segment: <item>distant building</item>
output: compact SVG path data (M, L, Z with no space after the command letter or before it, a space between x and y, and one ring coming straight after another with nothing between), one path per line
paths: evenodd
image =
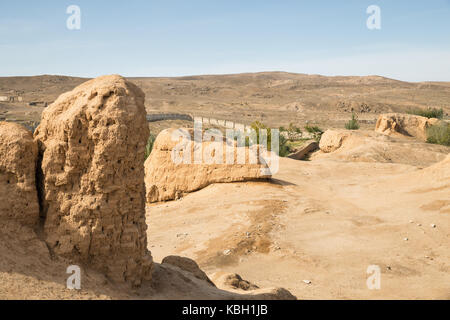
M23 101L23 97L21 96L11 95L7 95L9 96L0 96L0 102L10 102L12 103L18 101L16 102L21 102Z

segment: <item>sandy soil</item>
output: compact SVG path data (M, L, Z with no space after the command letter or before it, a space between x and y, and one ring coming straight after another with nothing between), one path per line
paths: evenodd
M0 289L0 300L13 300L17 299L36 300L105 300L126 299L141 300L146 299L159 300L176 299L227 300L244 299L248 300L257 299L272 299L276 296L282 299L294 298L289 293L282 289L266 288L250 291L217 288L195 277L190 273L168 264L155 263L152 282L144 282L140 288L133 288L128 285L113 282L102 274L77 263L81 269L81 290L71 290L67 289L66 283L69 276L66 272L68 266L75 264L63 258L50 255L45 243L37 236L33 230L21 226L8 224L0 226Z
M355 162L330 158L304 162L284 158L280 159L280 170L271 182L252 182L214 185L176 201L147 206L149 247L156 261L169 254L183 255L195 259L208 274L220 271L236 272L248 280L263 286L282 286L301 299L450 299L450 226L448 222L450 211L450 177L438 188L433 188L433 176L420 176L420 166L399 163ZM369 265L378 265L381 269L381 290L369 290L365 282L369 276L366 272Z

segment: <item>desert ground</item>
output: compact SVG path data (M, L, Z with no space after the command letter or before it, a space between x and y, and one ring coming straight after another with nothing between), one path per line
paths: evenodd
M350 162L331 159L320 159L304 162L288 159L281 159L279 172L271 183L253 182L230 184L215 184L175 202L152 205L146 208L149 225L148 236L151 250L156 260L170 253L194 258L208 274L221 271L236 272L246 279L264 286L282 286L301 299L450 299L449 250L449 227L448 216L450 212L449 181L443 187L433 188L433 177L422 179L418 176L420 169L412 165L387 163ZM366 285L368 265L379 265L382 269L381 290L368 290Z
M443 108L447 115L450 114L450 82L430 82L410 83L378 76L356 77L351 76L331 77L281 72L264 72L247 74L198 76L171 78L128 78L141 88L146 95L145 105L148 113L184 113L204 117L212 117L249 124L255 121L260 121L273 128L289 125L291 122L303 127L307 123L319 125L324 129L331 128L342 128L344 124L351 116L352 109L357 112L363 128L372 129L379 114L389 112L402 112L415 107L425 108L430 107ZM32 77L8 77L0 78L0 95L13 95L22 96L25 101L9 104L0 102L1 110L0 118L28 121L38 121L43 108L42 106L29 106L28 102L53 102L61 94L88 80L83 78L45 75ZM159 132L165 124L158 124L154 131Z
M354 111L358 116L362 127L331 152L315 151L304 161L279 157L279 170L269 179L224 183L213 183L197 191L184 194L176 200L147 203L145 217L148 228L146 232L149 250L155 263L152 287L128 289L115 283L96 270L86 269L83 276L90 281L80 292L65 289L67 260L55 259L42 242L41 235L14 237L11 232L1 232L0 299L170 299L195 298L227 299L254 298L269 291L249 292L220 285L214 281L223 274L234 273L261 288L283 288L299 299L450 299L450 147L430 144L411 136L383 134L375 131L375 124L381 113L404 113L410 108L438 107L444 109L444 121L448 121L450 110L450 83L435 82L409 83L376 76L364 77L331 77L275 72L269 73L171 78L130 78L145 94L145 107L147 114L176 113L235 121L248 124L258 120L274 128L292 123L300 127L310 124L320 126L323 130L342 129ZM32 101L53 103L59 95L74 88L89 79L56 76L0 78L0 95L8 93L23 96L23 102L0 102L0 119L33 126L38 124L45 107L27 105ZM213 289L179 270L163 263L164 258L171 255L192 258L218 288ZM184 120L150 122L149 129L155 135L168 128L192 127L192 122ZM381 267L381 286L379 290L369 290L367 286L367 268L372 265ZM284 293L279 298L290 297Z

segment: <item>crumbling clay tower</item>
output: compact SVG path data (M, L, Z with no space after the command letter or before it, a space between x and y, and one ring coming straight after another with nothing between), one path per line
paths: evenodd
M104 273L113 280L121 282L126 281L138 285L144 280L151 280L152 259L147 247L145 211L144 162L145 146L149 133L144 104L145 96L141 89L118 75L100 77L82 84L70 92L63 94L43 112L42 121L35 133L35 139L38 143L41 172L38 173L38 186L42 217L45 221L44 232L48 246L53 253L88 265Z

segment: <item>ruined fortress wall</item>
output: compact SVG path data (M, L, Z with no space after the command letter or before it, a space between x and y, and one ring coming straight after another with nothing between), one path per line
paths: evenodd
M56 102L43 112L41 123L35 133L35 138L39 145L41 168L39 186L41 193L42 214L45 219L45 239L50 249L56 254L77 262L82 262L104 273L113 280L131 282L136 285L151 278L152 260L147 248L145 212L144 162L145 146L149 133L144 104L144 93L138 87L119 76L105 76L86 82L73 90L60 96Z
M34 227L38 224L39 216L39 210L38 199L35 181L35 173L38 150L31 133L19 124L4 122L0 122L0 223L3 227L7 222L17 222L24 226Z
M147 120L148 122L152 122L168 120L180 120L193 121L193 117L191 115L187 114L148 114L147 116Z

